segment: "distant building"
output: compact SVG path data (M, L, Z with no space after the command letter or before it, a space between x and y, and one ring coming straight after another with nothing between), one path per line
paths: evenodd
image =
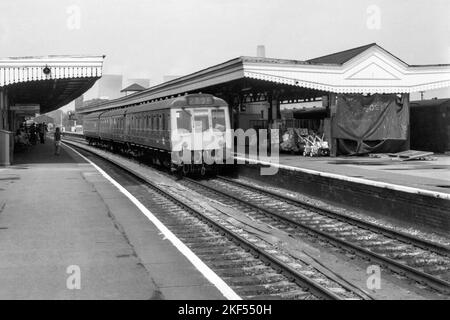
M261 58L265 58L266 56L265 50L265 46L263 45L258 45L257 48L257 57Z
M45 115L54 119L54 124L59 125L63 122L64 114L64 113L62 110L58 109L51 112L45 114Z
M75 106L75 112L76 112L82 108L83 108L84 98L84 96L82 95L76 99L75 100L74 102Z
M137 92L144 91L146 88L136 83L133 84L121 90L121 92L125 93L125 95L132 94Z
M98 85L98 94L97 98L110 100L115 99L121 97L121 93L120 92L122 88L122 75L104 75L97 81Z
M142 78L131 78L124 81L123 86L124 88L133 84L137 84L141 86L146 89L150 87L150 79Z
M45 122L47 124L51 123L54 124L55 122L54 118L51 117L44 114L45 115L40 115L34 118L34 121L37 123L41 123Z

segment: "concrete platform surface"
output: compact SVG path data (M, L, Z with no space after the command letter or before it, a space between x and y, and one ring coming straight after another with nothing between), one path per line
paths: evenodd
M92 166L71 150L63 148L60 156L54 156L51 140L44 145L36 145L15 155L14 166L0 168L0 299L223 299L223 295L170 243L164 239L157 229L138 209L135 205Z
M310 170L328 174L340 175L356 182L362 183L366 180L426 190L450 195L450 154L436 155L432 156L437 160L417 161L398 161L380 158L358 157L305 157L297 155L280 154L278 163L283 166L288 166L303 170ZM266 162L275 162L271 159Z

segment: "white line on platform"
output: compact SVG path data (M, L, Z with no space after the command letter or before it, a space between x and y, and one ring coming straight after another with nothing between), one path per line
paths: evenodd
M238 295L212 270L199 258L179 239L149 210L136 198L127 190L93 162L71 147L66 144L63 144L80 156L89 163L109 181L122 193L145 215L176 248L193 264L195 268L219 290L224 296L226 298L230 300L242 300L242 298Z
M385 182L381 182L368 179L351 177L343 175L325 172L321 172L315 170L296 167L274 163L267 161L251 159L239 156L235 156L235 159L241 161L247 161L250 163L274 166L281 169L286 169L286 170L303 172L309 174L321 176L344 181L353 182L376 187L389 189L398 191L427 196L433 197L446 200L450 200L450 194L417 188L394 184Z

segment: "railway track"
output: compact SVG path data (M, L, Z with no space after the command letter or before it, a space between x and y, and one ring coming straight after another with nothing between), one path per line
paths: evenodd
M414 280L428 288L432 288L441 293L449 294L449 252L448 248L410 235L398 232L342 214L325 209L316 207L288 196L247 184L237 180L222 177L201 182L191 179L183 179L181 183L207 197L217 199L240 210L253 218L296 235L300 238L308 237L322 246L331 245L338 249L370 260L374 263L388 268L398 274ZM260 244L260 248L255 250L254 242L259 242L246 235L234 235L230 237L242 248L261 258L265 254L270 253L262 259L264 263L273 265L277 273L284 268L276 263L290 260L278 252L265 251L266 247L264 243ZM364 291L357 290L347 283L340 287L336 286L332 289L342 295L333 297L346 299L371 298ZM317 270L307 270L305 265L297 264L291 260L290 264L295 266L293 270L285 269L282 273L290 280L305 284L303 278L295 279L295 275L304 271L303 275L320 274ZM217 216L204 221L211 226L215 220L217 233L225 234L236 228L230 225L228 230L223 230L226 223ZM326 276L322 275L323 279L316 277L316 283L327 283ZM319 293L316 297L325 298L333 298ZM279 257L280 262L271 258L271 254ZM348 294L353 291L354 296ZM198 216L201 220L206 218Z
M220 276L244 299L372 299L368 295L347 283L324 274L315 268L303 262L291 258L262 240L257 238L228 222L222 217L220 212L202 210L191 203L187 203L185 199L164 184L159 184L144 178L123 163L112 162L108 159L96 159L95 162L101 162L102 168L106 166L111 175L128 175L128 179L139 181L146 191L138 198L175 234L214 271ZM82 153L93 152L84 148ZM79 149L79 144L71 144ZM96 153L93 157L101 157Z
M310 204L233 179L219 177L205 181L198 181L190 179L184 179L185 185L196 190L203 189L202 194L209 193L209 197L223 201L257 220L270 223L275 227L283 229L295 229L294 234L299 237L318 237L338 247L351 252L380 265L385 266L394 272L405 276L447 295L450 290L450 261L448 248L354 218L331 211L316 207Z

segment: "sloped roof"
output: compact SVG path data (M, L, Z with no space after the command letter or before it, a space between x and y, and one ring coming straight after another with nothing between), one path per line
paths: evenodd
M136 83L133 84L121 90L121 92L128 92L132 91L134 92L143 91L147 89L142 86Z
M40 106L40 113L46 113L56 109L67 104L78 97L92 87L97 80L102 76L103 63L105 56L75 55L54 55L52 56L39 56L0 58L0 88L4 87L8 87L8 98L16 104L31 104Z
M308 60L307 61L311 63L318 64L337 64L341 65L360 54L368 49L373 46L377 46L377 44L375 43L371 43L366 45L354 48L339 52L323 56Z
M149 101L190 93L216 93L222 90L234 90L239 93L241 89L249 87L244 81L252 81L256 80L265 85L299 87L320 92L373 94L378 93L409 93L450 87L450 65L425 65L411 66L375 43L374 43L306 61L242 56L157 85L136 93L97 105L82 111L89 112L105 109L121 107L125 105L135 105ZM229 86L230 83L237 86Z

